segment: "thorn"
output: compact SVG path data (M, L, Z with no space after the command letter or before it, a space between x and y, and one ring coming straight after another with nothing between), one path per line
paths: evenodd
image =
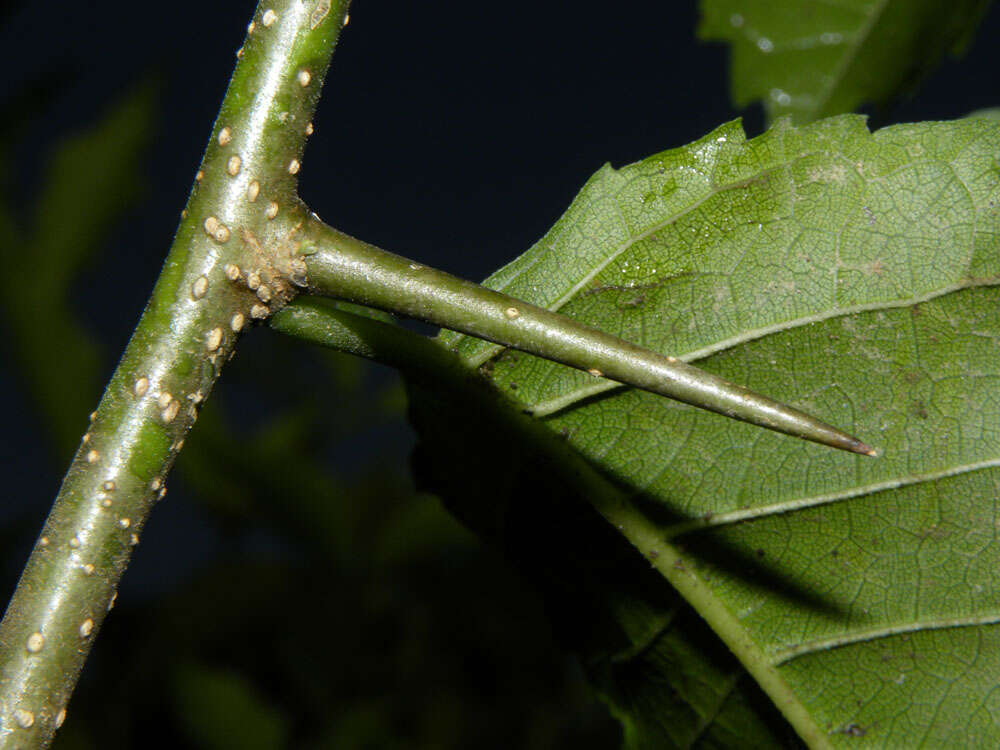
M833 447L840 448L860 455L864 455L872 457L879 457L882 453L881 449L874 448L855 437L842 433L846 439L830 444Z

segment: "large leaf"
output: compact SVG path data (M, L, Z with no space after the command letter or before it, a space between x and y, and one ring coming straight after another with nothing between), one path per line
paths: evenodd
M740 107L761 99L770 118L790 113L797 122L848 112L867 102L882 103L901 92L937 64L945 52L960 53L989 5L991 0L841 0L832 3L813 0L702 0L702 19L699 30L700 37L731 42L731 95Z
M623 722L630 747L774 747L788 730L772 703L813 746L931 747L993 746L1000 742L1000 627L1000 542L1000 220L1000 125L986 119L898 126L869 134L861 117L843 116L796 129L784 121L751 142L733 122L690 145L621 169L601 168L550 232L529 251L489 279L487 284L705 368L807 410L882 447L882 459L856 457L778 435L453 333L441 338L489 377L505 398L414 386L413 419L424 436L417 462L422 476L466 522L497 541L549 592L563 639L583 653L590 672Z

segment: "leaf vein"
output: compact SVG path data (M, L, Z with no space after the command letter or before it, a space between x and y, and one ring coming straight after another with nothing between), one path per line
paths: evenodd
M992 468L1000 467L1000 456L988 460L950 467L937 471L899 477L859 487L852 487L842 491L784 501L767 505L716 514L709 519L695 519L674 525L665 530L666 538L670 539L692 531L710 527L732 524L763 517L772 516L878 493L925 482L929 482Z
M1000 285L1000 278L968 279L960 283L947 286L916 297L837 308L753 329L689 352L673 355L685 362L694 362L739 345L791 329L849 315L914 306L956 292L977 287L992 287ZM546 417L562 411L582 400L613 390L627 387L623 384L605 380L599 383L589 384L548 400L539 402L529 407L535 417Z
M819 652L914 632L1000 624L1000 611L979 615L972 615L954 618L945 618L894 624L868 630L842 634L837 636L807 642L775 652L772 657L772 663L776 666L784 665L797 658Z

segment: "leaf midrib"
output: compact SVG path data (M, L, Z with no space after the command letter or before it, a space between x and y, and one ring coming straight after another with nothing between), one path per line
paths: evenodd
M789 685L771 656L763 651L750 632L712 587L697 573L694 562L672 543L664 541L659 530L618 488L608 484L604 478L597 475L590 478L592 491L587 497L592 506L645 557L653 550L658 554L650 556L652 565L661 575L706 622L742 664L748 675L759 685L804 741L816 750L833 748L828 736L794 690ZM590 473L590 466L584 461L581 473Z
M611 504L599 492L589 499L596 509L613 525L645 556L651 550L659 551L652 561L653 566L707 622L739 659L748 673L766 692L811 747L828 748L832 746L826 733L820 728L812 714L781 674L780 668L795 659L813 653L913 632L985 625L1000 624L1000 611L959 617L915 620L911 622L889 624L866 630L845 631L839 634L801 643L782 650L770 652L757 642L752 633L730 610L724 599L697 574L695 563L676 546L672 538L667 536L627 499L615 491ZM1000 465L999 458L979 465L970 465L965 469L972 471ZM936 477L921 475L914 482L928 480ZM789 701L782 706L778 699Z

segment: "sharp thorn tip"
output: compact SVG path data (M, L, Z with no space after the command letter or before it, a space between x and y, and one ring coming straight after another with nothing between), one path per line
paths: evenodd
M851 449L854 452L861 455L866 455L872 457L877 457L881 456L882 452L880 449L872 447L859 440L854 440L854 444Z

